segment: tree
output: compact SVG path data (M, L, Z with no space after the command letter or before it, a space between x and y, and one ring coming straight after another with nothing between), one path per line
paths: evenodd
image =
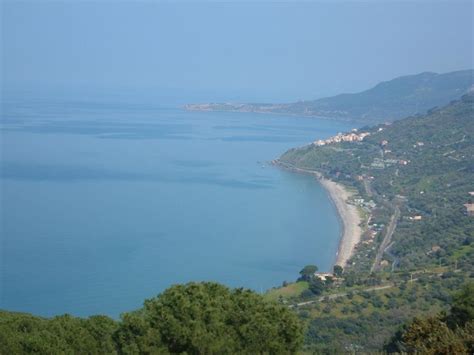
M334 265L333 270L334 275L337 277L341 277L343 273L343 267L339 265Z
M241 289L231 289L215 283L191 283L172 287L156 297L145 301L144 307L136 311L122 314L120 323L104 316L95 316L85 319L65 315L48 319L25 314L0 311L0 354L165 354L172 353L199 354L294 354L299 350L303 340L303 330L302 325L296 314L286 307L274 302L269 302L253 291Z
M402 352L430 354L469 354L474 352L474 316L473 312L474 298L474 284L471 283L464 286L462 290L455 296L450 314L447 316L443 313L435 317L426 318L422 319L416 318L396 334L385 348L389 353L396 352Z
M331 286L334 284L334 278L329 276L327 278L326 276L324 283L325 285L330 287Z
M430 318L422 319L415 318L413 322L405 328L398 345L399 350L403 352L429 354L468 354L468 349L463 338L459 336L456 332L451 330L439 317L434 317Z
M302 342L302 327L296 315L286 307L265 301L263 297L249 290L239 289L232 290L215 283L188 283L190 284L173 286L157 297L145 301L144 308L136 315L125 314L120 333L121 344L126 344L128 349L143 352L163 351L174 353L203 354L234 353L296 353Z
M453 301L453 305L451 309L451 314L448 318L448 323L451 327L455 325L464 326L468 322L474 320L474 283L470 283L465 285L459 293L455 295Z
M30 353L41 354L115 354L116 347L111 337L117 326L117 322L105 316L94 316L88 319L83 319L65 315L55 317L51 319L36 317L28 314L3 312L0 311L0 354L26 354Z
M298 273L302 276L298 279L300 280L309 282L313 277L316 271L317 272L318 271L318 267L315 265L307 265Z
M122 317L119 329L113 334L113 337L120 354L138 354L163 353L167 353L167 347L165 347L158 332L152 330L145 320L143 310L123 314Z
M324 291L325 287L325 282L320 279L321 278L315 277L310 281L309 288L313 294L318 295L322 293Z

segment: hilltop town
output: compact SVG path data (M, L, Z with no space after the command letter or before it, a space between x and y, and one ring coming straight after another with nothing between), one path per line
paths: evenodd
M359 142L364 140L364 138L370 135L370 132L365 132L357 133L358 129L353 129L351 133L344 134L342 133L338 133L337 135L324 140L316 140L316 141L312 143L316 146L324 146L330 144L338 143L343 142Z

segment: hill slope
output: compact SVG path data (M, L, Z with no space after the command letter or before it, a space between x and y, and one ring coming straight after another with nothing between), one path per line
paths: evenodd
M474 231L474 217L468 217L464 205L474 200L470 192L474 192L474 93L469 93L460 100L422 116L411 117L397 121L390 125L382 125L360 130L370 134L363 141L334 143L318 146L314 144L287 152L279 159L280 163L300 168L319 171L334 180L356 187L361 197L367 200L374 199L378 205L370 214L369 219L378 220L387 225L394 208L398 206L401 211L398 226L393 235L393 242L389 259L397 258L399 267L409 269L450 260L468 262L467 256L473 253Z
M469 216L464 205L474 202L474 92L440 109L432 110L427 114L399 120L393 123L363 128L353 134L370 133L361 140L335 142L348 134L328 142L319 141L304 147L290 150L281 156L277 163L285 167L316 171L333 180L350 187L357 192L351 202L360 207L365 233L343 275L344 279L339 286L328 285L323 294L311 295L310 289L286 301L295 303L300 316L309 322L305 342L307 351L316 353L377 352L396 332L395 342L405 340L408 331L399 328L400 324L411 321L413 317L432 317L442 310L446 311L456 291L474 280L474 216ZM441 323L437 318L429 318L426 322L427 333L420 332L422 339L437 332L428 325ZM431 346L442 346L443 340L431 340ZM464 350L451 350L438 353L471 353ZM467 334L459 337L467 343ZM446 335L450 331L445 327L442 331ZM414 326L420 329L418 321Z
M332 118L363 121L375 123L391 121L419 113L423 113L436 106L443 106L456 99L473 89L474 77L474 70L466 70L442 74L427 72L415 75L399 77L389 81L380 83L371 89L359 93L343 94L332 97L286 104L260 104L256 103L248 104L191 104L184 107L189 110L202 111L225 111L271 113L311 116L319 116Z

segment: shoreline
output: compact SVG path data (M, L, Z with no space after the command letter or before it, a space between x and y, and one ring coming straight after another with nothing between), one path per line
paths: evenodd
M335 259L334 265L339 265L345 268L348 261L353 255L356 245L360 242L362 234L362 228L359 226L362 220L358 212L357 207L347 202L352 195L343 185L323 177L320 172L293 167L276 160L272 164L293 172L314 176L321 186L325 189L336 209L339 218L341 222L341 230L338 248Z
M362 228L360 227L361 219L357 207L347 202L347 200L353 195L343 185L319 176L318 181L325 189L336 208L339 217L341 221L341 235L334 265L339 265L345 268L349 259L353 256L356 245L360 242L362 234Z
M251 111L233 110L199 109L194 109L186 108L187 103L186 105L180 107L187 112L213 112L224 113L228 112L233 113L242 113L246 114L248 113L275 115L297 117L304 118L317 119L321 119L325 120L345 122L367 124L367 121L360 118L349 117L331 116L327 116L321 115L300 113L284 112L260 111Z

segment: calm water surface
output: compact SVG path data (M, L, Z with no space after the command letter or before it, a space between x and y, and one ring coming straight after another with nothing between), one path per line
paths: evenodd
M296 278L301 267L312 262L325 271L330 268L336 253L340 229L336 213L324 190L309 177L284 172L264 164L290 148L351 128L347 124L315 119L235 113L189 113L172 106L147 104L121 104L87 100L31 99L16 97L3 102L1 122L1 181L0 308L48 316L67 312L81 316L101 313L116 317L122 312L140 307L144 299L151 297L173 284L197 280L214 280L230 286L242 286L261 291Z

